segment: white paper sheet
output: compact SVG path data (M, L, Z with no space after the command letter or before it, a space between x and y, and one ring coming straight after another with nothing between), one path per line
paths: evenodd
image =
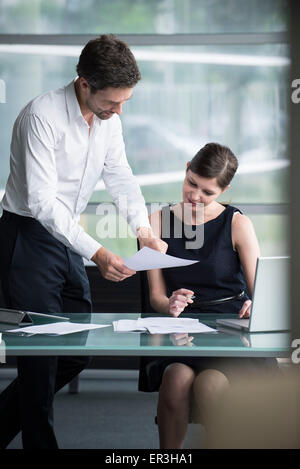
M165 254L163 254L158 251L151 249L147 247L144 247L136 253L131 257L124 260L124 264L128 267L136 271L149 270L154 269L185 266L191 265L200 261L196 260L189 260L176 257Z
M8 330L6 332L23 334L25 333L31 335L38 334L59 335L63 335L73 333L100 328L107 327L111 325L103 325L87 323L78 323L62 322L58 322L54 323L25 327L16 329Z
M198 321L200 320L192 318L151 317L149 318L140 318L136 320L124 320L114 321L113 325L115 332L131 332L135 331L144 332L148 332L152 334L156 334L185 333L191 332L194 333L198 333L217 332L216 329L211 328Z
M154 325L161 325L161 327L165 327L171 325L178 324L182 326L185 324L192 324L190 323L198 324L198 319L190 318L183 318L161 317L151 317L147 318L139 318L136 320L128 320L124 319L113 322L114 332L147 332L149 326Z
M169 317L152 316L152 317L137 318L137 323L142 326L146 327L149 325L155 325L160 324L161 326L173 324L172 325L178 324L181 325L188 324L186 325L194 324L198 324L199 322L200 321L196 318L174 317Z
M146 327L138 325L138 321L136 320L120 320L118 321L114 321L113 323L113 327L115 332L145 332L147 331Z
M148 330L150 334L160 334L183 333L213 333L217 332L216 330L207 326L202 323L198 322L198 324L186 324L182 325L178 324L171 325L149 325Z

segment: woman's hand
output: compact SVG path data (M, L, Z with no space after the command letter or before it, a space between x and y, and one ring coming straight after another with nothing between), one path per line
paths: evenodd
M193 336L189 336L188 333L172 333L174 334L170 334L170 339L173 345L176 346L181 346L185 345L189 346L193 346L192 340L195 338Z
M195 294L194 293L194 292L190 290L182 288L178 290L174 291L169 299L169 314L170 314L174 317L178 317L188 304L189 303L193 303L193 300L189 297Z
M245 318L245 319L250 317L252 303L253 302L249 299L245 301L240 311L239 312L239 318Z

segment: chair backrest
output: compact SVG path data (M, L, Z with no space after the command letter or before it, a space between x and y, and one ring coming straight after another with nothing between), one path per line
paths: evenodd
M93 307L93 312L108 312L112 313L116 312L133 313L139 313L141 310L141 304L140 279L139 272L121 282L114 282L104 279L96 266L87 266L86 269L90 285Z

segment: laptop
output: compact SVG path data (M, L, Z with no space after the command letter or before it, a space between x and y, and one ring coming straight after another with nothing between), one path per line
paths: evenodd
M266 333L251 333L240 330L234 328L218 325L217 331L222 333L239 338L242 346L246 348L274 348L278 350L278 354L277 357L287 357L287 352L290 358L290 350L291 338L290 331L274 331ZM280 351L277 349L283 349Z
M218 325L234 328L249 332L260 332L279 331L290 330L289 293L289 282L290 260L290 256L281 256L279 257L259 257L257 261L251 314L249 319L219 319L216 321Z

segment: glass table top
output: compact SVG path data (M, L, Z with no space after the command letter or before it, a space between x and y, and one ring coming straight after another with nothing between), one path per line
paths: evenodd
M154 334L134 332L113 332L112 322L121 319L138 319L141 315L130 313L99 313L85 314L71 313L65 315L72 322L100 324L112 326L99 329L59 336L40 335L28 336L21 335L22 327L19 334L6 333L6 329L16 329L14 325L0 324L0 333L2 330L2 341L1 345L7 355L69 355L112 356L227 356L286 357L290 356L290 337L289 332L243 333L234 329L216 327L216 319L234 317L229 315L203 314L186 314L181 317L192 317L197 318L206 325L217 329L217 333L207 333L187 334L185 338L181 338L178 334ZM187 336L192 336L193 340L188 343ZM152 315L142 315L144 317Z

